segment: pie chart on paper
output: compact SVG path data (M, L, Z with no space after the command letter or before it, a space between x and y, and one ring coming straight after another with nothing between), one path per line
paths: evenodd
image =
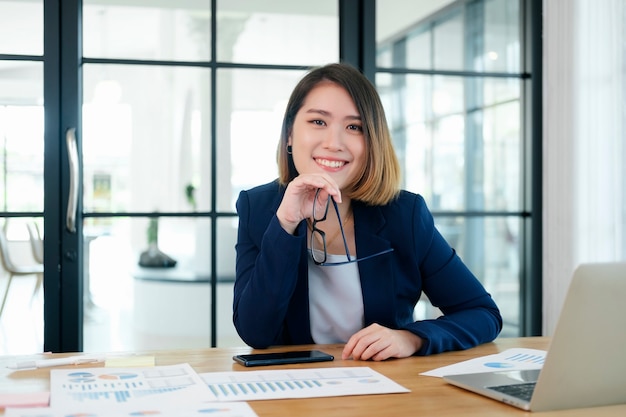
M507 368L511 368L515 365L509 363L501 362L488 362L483 365L490 368L505 369Z

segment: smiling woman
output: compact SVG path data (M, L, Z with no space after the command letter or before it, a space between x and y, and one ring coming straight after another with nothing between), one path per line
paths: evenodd
M239 219L236 279L234 291L234 322L241 339L256 348L288 344L345 343L342 359L381 360L463 349L493 340L501 331L502 319L494 301L437 230L422 197L399 189L399 167L378 93L364 75L348 64L331 64L311 70L296 86L286 108L278 151L280 180L241 192L237 204ZM414 320L413 312L423 292L444 313L439 320ZM346 255L349 262L335 261ZM334 239L340 232L343 241Z

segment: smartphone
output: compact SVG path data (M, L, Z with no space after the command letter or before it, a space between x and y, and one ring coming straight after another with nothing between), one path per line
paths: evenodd
M286 364L330 361L334 360L334 356L317 350L306 350L304 351L293 351L273 353L249 354L245 354L233 356L233 360L247 367Z

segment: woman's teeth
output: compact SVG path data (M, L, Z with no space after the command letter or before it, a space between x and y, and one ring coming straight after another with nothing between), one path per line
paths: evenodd
M345 163L344 161L331 161L323 159L317 159L316 162L321 165L332 168L337 168L341 167L346 164Z

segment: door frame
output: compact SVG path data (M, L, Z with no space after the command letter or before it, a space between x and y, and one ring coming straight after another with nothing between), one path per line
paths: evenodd
M75 228L70 231L67 226L68 199L70 195L70 171L66 135L69 128L76 128L78 175L75 179L78 195L82 195L80 159L81 115L81 48L80 44L82 0L44 0L44 116L45 122L44 147L44 351L56 352L83 351L83 311L82 248L82 198L76 199Z

